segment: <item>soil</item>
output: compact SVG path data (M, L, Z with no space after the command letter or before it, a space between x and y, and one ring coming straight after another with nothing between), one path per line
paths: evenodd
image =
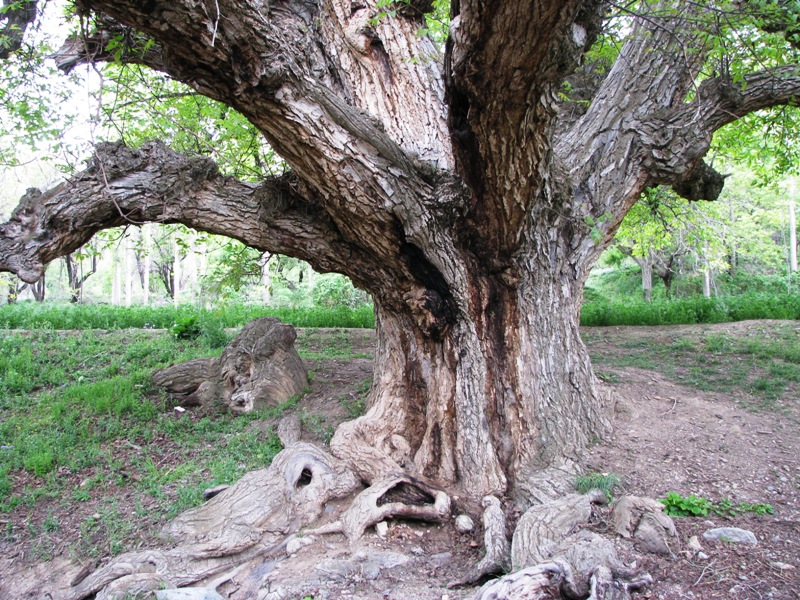
M634 544L618 538L615 542L625 563L650 572L656 583L636 597L661 600L734 598L786 600L800 598L800 397L783 397L780 412L749 413L732 396L686 388L655 371L627 367L614 369L615 383L608 383L618 398L613 435L587 450L587 469L621 476L622 493L662 498L672 490L684 496L695 494L717 501L727 497L734 503L771 504L775 514L738 513L735 517L675 518L681 544L667 557L643 553ZM446 584L461 577L482 555L481 533L457 534L451 524L440 526L392 521L383 539L371 530L352 547L341 534L318 537L291 557L281 556L251 567L217 589L225 598L248 598L254 579L269 575L277 583L271 597L301 600L305 597L339 599L453 600L471 598L475 589L446 589ZM349 417L347 407L358 398L371 374L372 361L368 357L306 360L314 375L311 390L296 408L303 419L305 439L323 442L335 425ZM65 551L46 562L36 562L25 539L0 542L0 599L55 598L85 565L73 563ZM690 326L632 328L592 328L592 352L606 355L622 351L609 340L644 336L655 340L691 330ZM707 529L724 525L752 530L759 542L753 546L705 540L702 535ZM368 356L373 351L374 333L361 330L330 331L355 356ZM298 342L313 350L329 347L325 332L300 331ZM703 331L747 335L752 322L702 326ZM606 509L600 508L589 526L610 536ZM130 535L140 535L142 547L154 543L146 524ZM687 550L686 541L697 535L703 552ZM119 498L121 507L134 511L134 498ZM179 463L182 457L165 454L164 460ZM28 513L37 523L47 516ZM56 515L62 523L69 523L69 515ZM78 533L62 527L61 534L67 536ZM50 515L59 505L46 504ZM796 323L781 325L800 328Z

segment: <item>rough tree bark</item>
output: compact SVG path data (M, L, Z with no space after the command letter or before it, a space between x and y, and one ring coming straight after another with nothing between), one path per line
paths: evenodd
M343 272L374 297L378 334L375 377L367 414L338 428L330 448L369 484L401 472L471 499L505 494L524 508L557 492L590 440L608 431L610 402L594 375L577 327L584 280L626 213L648 185L668 184L690 199L716 199L723 178L702 162L715 130L749 112L793 101L800 88L796 66L754 73L735 83L725 74L694 83L707 54L698 4L676 0L657 4L658 18L635 19L616 62L580 119L560 119L557 97L560 87L599 33L607 3L601 0L532 0L499 3L470 0L452 1L450 32L444 56L419 30L431 2L412 0L384 18L375 0L196 1L77 0L78 11L96 16L96 31L69 41L55 57L65 72L81 63L117 58L155 68L246 115L291 167L291 174L254 184L223 177L208 158L178 156L155 142L134 151L119 144L101 145L85 172L19 207L0 229L0 267L33 281L49 261L83 244L100 228L147 221L172 222L236 238L257 249L306 259L319 271ZM129 47L110 51L105 44L120 32Z
M255 320L246 325L227 347L218 358L197 359L157 371L153 377L154 384L165 388L185 405L205 405L220 402L234 412L248 412L253 410L274 407L303 392L308 383L308 373L294 346L296 335L294 328L274 318L264 317Z

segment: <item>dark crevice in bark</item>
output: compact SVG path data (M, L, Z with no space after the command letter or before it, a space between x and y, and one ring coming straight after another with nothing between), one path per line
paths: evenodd
M376 506L397 502L399 502L410 505L421 506L435 503L435 496L422 489L419 485L419 481L410 478L411 482L402 481L388 490L376 500ZM412 482L417 485L412 485Z
M448 123L450 129L454 152L459 167L458 171L464 181L473 191L475 197L481 196L484 192L483 175L483 166L477 138L474 133L468 117L470 109L470 101L467 95L451 85L447 85L446 100L449 106Z
M370 46L370 54L373 59L378 65L388 85L392 85L394 82L394 76L392 72L391 62L384 46L380 39L376 38L372 42Z
M444 276L438 268L432 264L425 254L418 246L406 241L401 244L399 250L402 261L411 273L426 289L429 293L425 296L425 306L440 323L436 328L440 331L445 327L452 324L455 318L455 303L451 289Z

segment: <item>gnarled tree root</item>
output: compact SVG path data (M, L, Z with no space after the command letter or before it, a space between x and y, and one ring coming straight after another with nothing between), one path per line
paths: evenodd
M273 407L302 392L308 383L308 373L294 346L296 332L292 326L270 317L263 317L249 322L223 351L219 358L198 359L172 366L153 373L153 380L156 385L165 388L186 405L202 405L218 402L225 404L234 412L248 412L258 408Z
M590 576L589 595L572 595L567 587L569 580L574 580L575 575L570 565L562 559L557 559L520 570L488 583L479 589L473 600L551 600L559 597L576 598L586 598L586 600L628 600L631 596L631 592L639 590L652 583L652 578L646 574L629 581L619 580L608 567L599 566Z
M183 513L166 525L163 531L165 537L177 541L177 545L168 550L150 550L123 554L85 578L64 594L53 596L74 600L81 600L96 594L98 598L111 597L119 591L119 597L128 589L151 589L154 582L172 587L186 586L212 577L258 557L274 554L281 550L288 536L318 519L329 500L350 496L361 487L360 482L345 464L311 444L297 443L278 454L269 468L248 473L241 480L200 507Z
M510 567L510 553L511 549L508 539L506 519L499 500L493 496L485 496L482 502L484 508L483 519L485 555L481 561L475 565L465 577L460 580L448 584L448 588L456 587L473 584L490 575L508 571Z
M339 520L322 527L304 533L311 534L344 533L351 542L359 539L367 528L388 518L403 518L440 523L450 518L451 500L447 494L407 475L396 472L377 481L357 496Z
M584 496L573 494L532 507L521 517L513 536L511 552L512 573L484 585L477 593L476 600L526 598L532 600L559 597L574 599L589 598L600 600L621 600L630 597L630 592L650 583L652 578L646 574L639 574L623 566L612 543L607 539L593 532L583 529L590 519L594 504L605 503L605 495L597 489Z

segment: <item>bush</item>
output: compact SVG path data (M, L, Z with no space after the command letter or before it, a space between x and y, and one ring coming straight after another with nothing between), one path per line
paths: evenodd
M200 336L201 330L197 316L191 315L184 317L179 317L176 321L170 328L170 332L179 340L192 340L196 339Z
M318 276L315 280L311 292L312 300L315 306L330 308L343 306L353 308L369 305L369 296L364 292L354 287L347 277L332 273Z

